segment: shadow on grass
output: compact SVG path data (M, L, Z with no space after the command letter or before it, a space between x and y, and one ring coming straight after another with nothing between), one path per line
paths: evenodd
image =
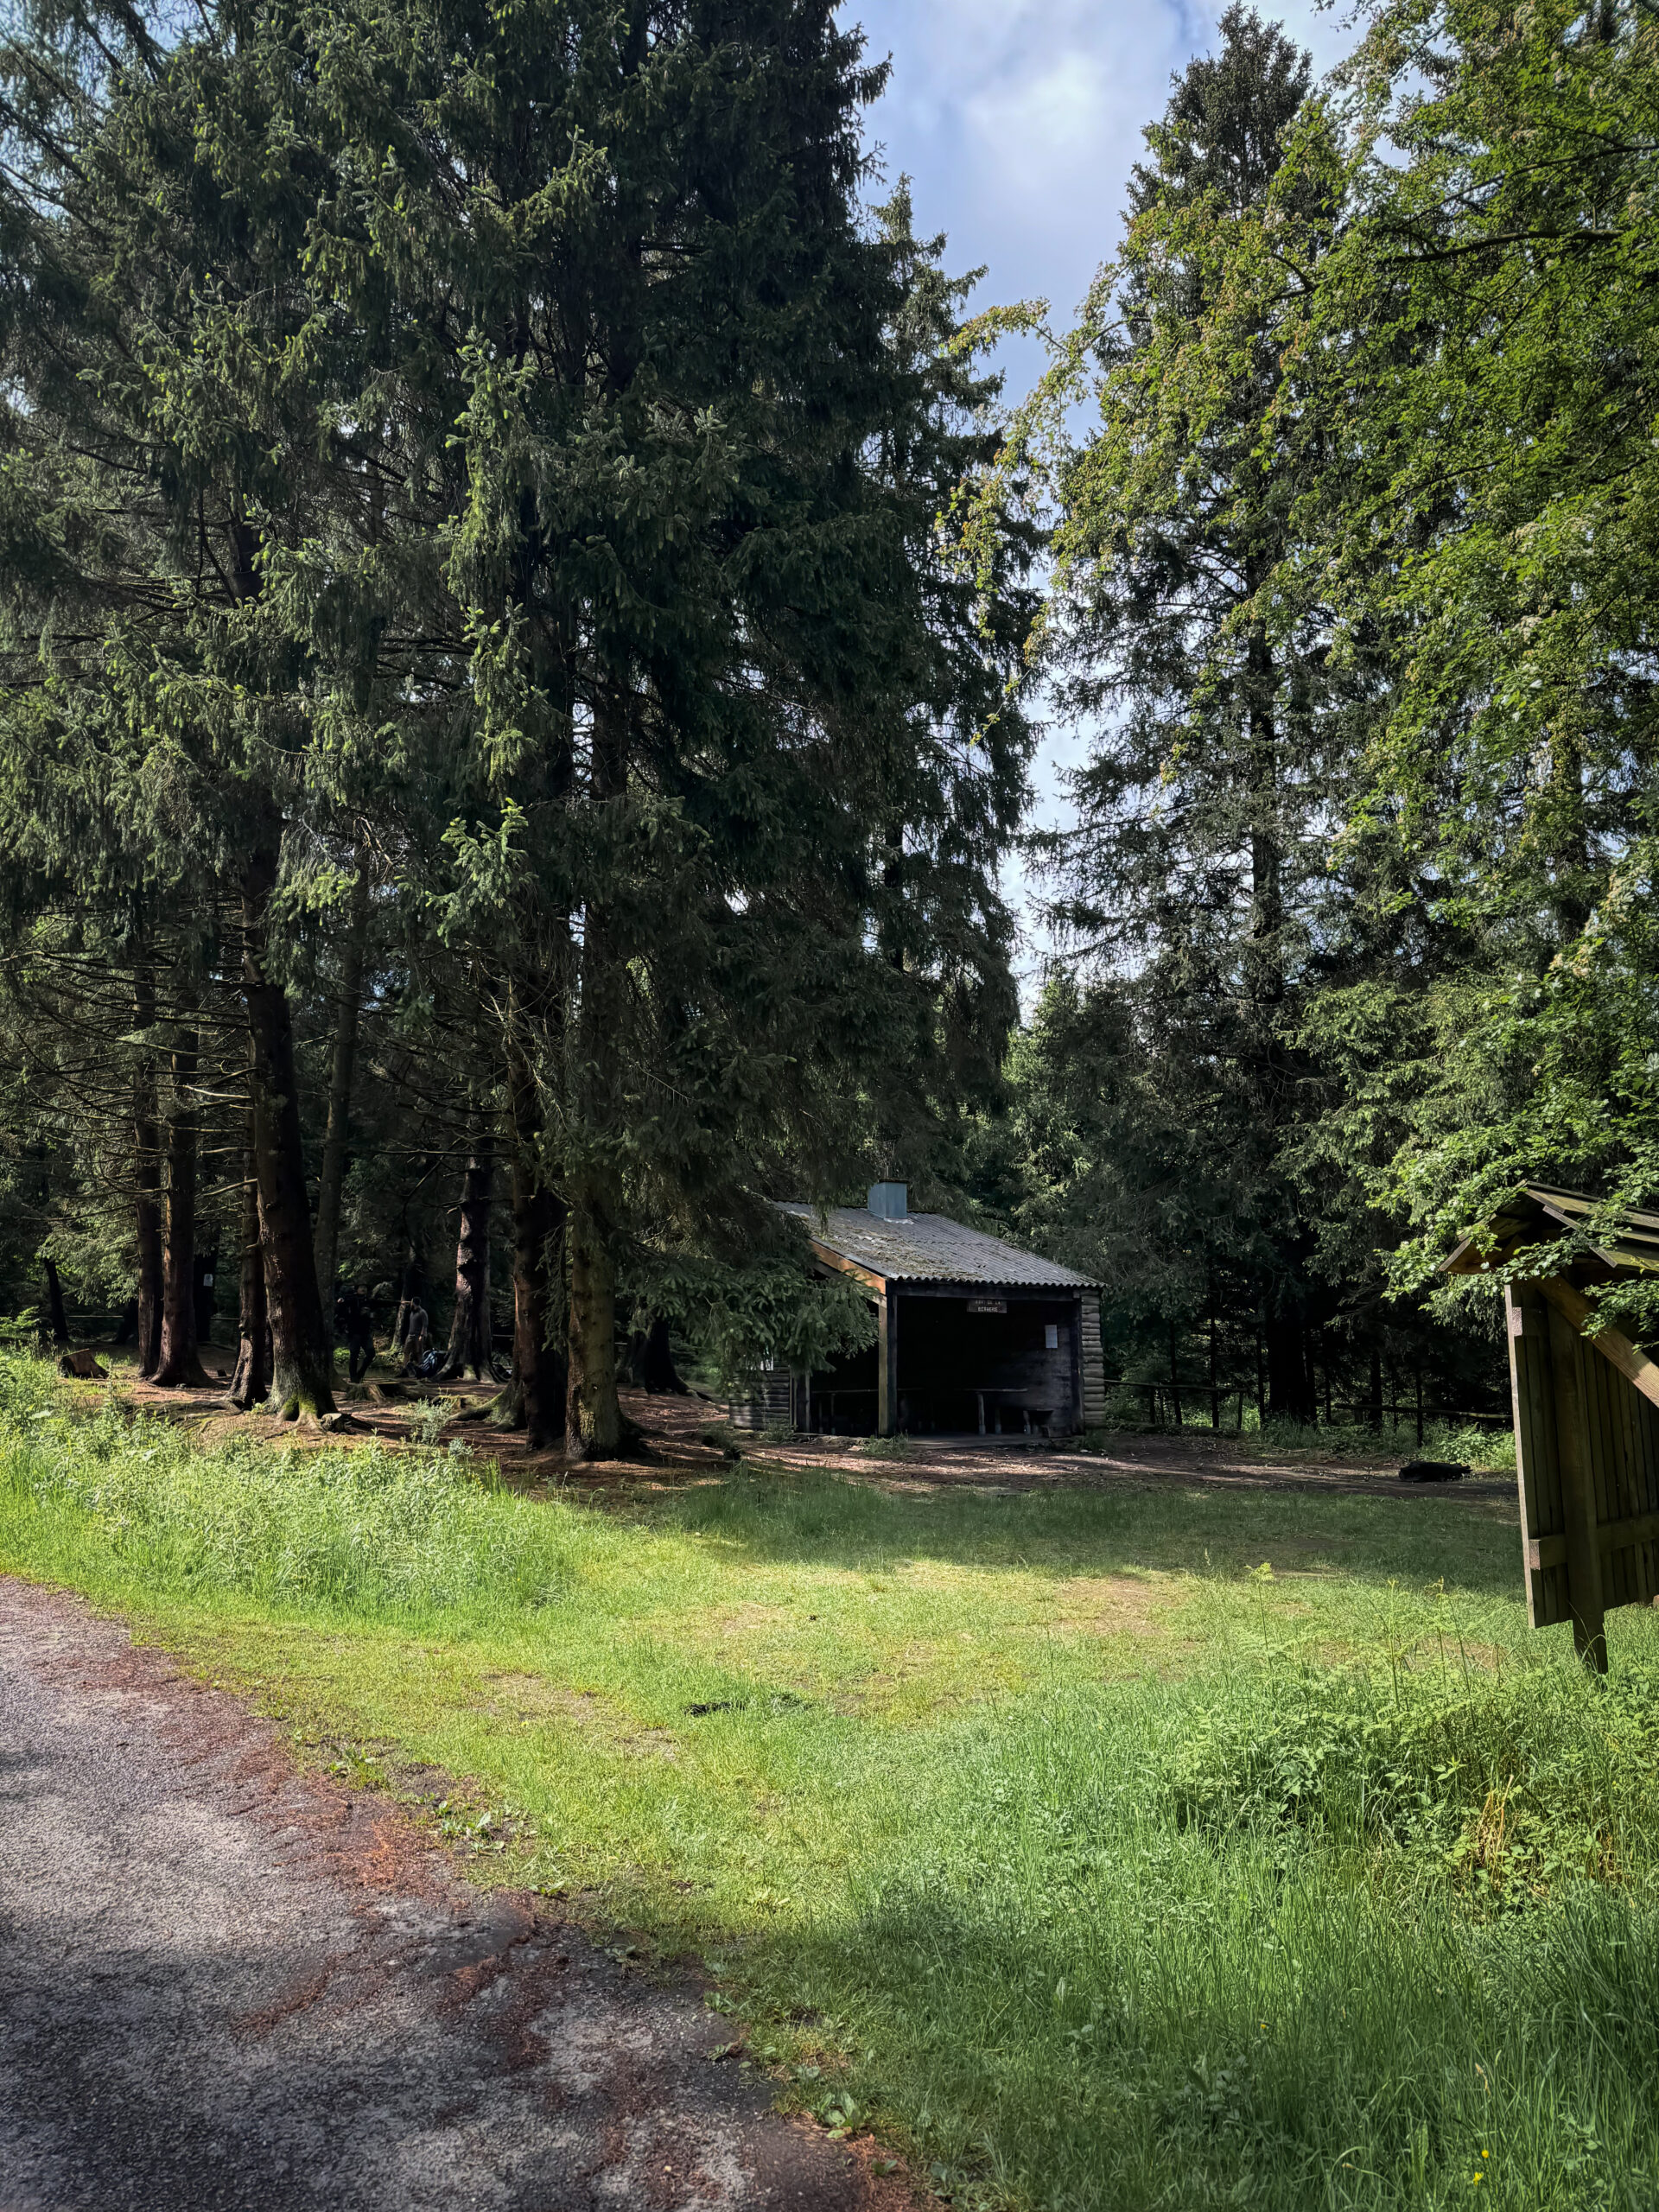
M1425 1491L1381 1497L1300 1489L1236 1491L1126 1482L1109 1491L901 1493L824 1474L744 1470L695 1492L636 1498L632 1510L653 1527L705 1535L766 1562L824 1565L867 1573L921 1559L982 1568L1000 1567L1064 1578L1150 1571L1236 1576L1269 1560L1278 1571L1327 1572L1363 1581L1421 1588L1440 1582L1488 1596L1518 1596L1521 1589L1516 1516L1496 1500Z
M931 1883L903 1884L789 1965L873 2056L852 2073L854 2091L875 2100L901 2038L910 2111L926 2114L926 2147L953 2182L991 2176L1020 2200L1116 2209L1232 2202L1274 2207L1413 2206L1463 2201L1484 2164L1483 2197L1512 2208L1645 2202L1659 2150L1659 1936L1651 1914L1604 1892L1521 1923L1474 1923L1421 1893L1395 1910L1308 1862L1294 1878L1241 1862L1212 1895L1164 1889L1147 1866L1109 1891L1052 1870L1065 1914L1014 1894L992 1867L976 1901L957 1868ZM1345 2160L1370 2190L1331 2194L1327 2183ZM1580 2193L1588 2145L1597 2190ZM1618 2025L1611 2036L1585 2031L1590 2018Z

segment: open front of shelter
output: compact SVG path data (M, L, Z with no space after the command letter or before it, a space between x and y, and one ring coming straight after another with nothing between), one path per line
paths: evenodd
M909 1213L906 1185L890 1183L872 1186L866 1208L784 1207L805 1227L819 1268L849 1276L863 1286L875 1312L875 1344L812 1374L766 1369L753 1398L733 1409L740 1426L785 1426L809 1433L844 1435L1027 1436L1072 1433L1103 1419L1104 1398L1097 1287L1073 1271L941 1215Z

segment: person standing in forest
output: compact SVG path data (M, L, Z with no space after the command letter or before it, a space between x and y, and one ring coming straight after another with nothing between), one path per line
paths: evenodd
M343 1287L335 1301L334 1313L336 1333L347 1347L349 1380L359 1382L372 1363L375 1351L372 1315L366 1291L361 1285Z
M412 1300L405 1315L404 1335L398 1349L402 1359L401 1373L406 1377L423 1374L430 1347L429 1319L425 1306L417 1300Z

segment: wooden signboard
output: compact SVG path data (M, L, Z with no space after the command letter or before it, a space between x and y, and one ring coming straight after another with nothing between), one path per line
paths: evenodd
M1506 1299L1524 1561L1529 1619L1535 1629L1571 1621L1577 1650L1598 1670L1605 1670L1605 1611L1614 1605L1651 1603L1659 1594L1659 1365L1611 1328L1588 1338L1580 1332L1589 1303L1572 1283L1558 1276L1508 1283Z

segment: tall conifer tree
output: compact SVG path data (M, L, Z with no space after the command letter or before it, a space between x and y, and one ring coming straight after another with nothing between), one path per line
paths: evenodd
M385 109L364 101L361 55L339 45L321 58L318 102L334 115L341 167L365 181L370 268L391 272L403 319L386 332L400 434L423 442L402 485L428 487L470 688L442 785L450 872L434 910L492 977L508 1030L521 1211L569 1230L569 1446L601 1456L619 1443L613 1356L618 1269L639 1237L696 1236L744 1214L766 1158L788 1154L823 1178L849 1154L833 1131L865 1084L892 1098L866 1111L897 1122L904 1071L931 1042L945 969L1002 970L992 866L1017 810L1026 734L1003 690L1019 647L1017 593L1002 589L988 651L969 584L950 575L935 530L948 467L962 463L971 379L900 332L912 241L869 236L858 212L858 107L880 85L820 0L618 9L586 1L479 16L449 5L411 15L378 77Z
M1272 1410L1303 1421L1314 1413L1308 1345L1314 1239L1287 1160L1311 1073L1298 1040L1307 994L1328 932L1327 849L1351 762L1365 686L1332 682L1326 610L1276 599L1272 586L1297 538L1299 508L1320 482L1325 438L1309 378L1286 353L1286 287L1259 281L1262 269L1312 271L1327 246L1343 175L1333 143L1320 172L1319 124L1302 115L1312 77L1307 57L1244 5L1223 16L1217 50L1184 72L1132 177L1126 235L1010 449L1039 459L1044 426L1058 516L1055 593L1046 619L1045 652L1065 712L1092 731L1089 760L1075 778L1076 826L1045 841L1060 928L1096 980L1103 1042L1132 1034L1147 1073L1119 1086L1116 1110L1152 1115L1125 1152L1159 1164L1135 1202L1170 1322L1214 1301L1217 1273L1259 1308ZM1088 1009L1065 995L1044 1033L1082 1046ZM1064 429L1064 410L1092 385L1099 420L1076 447ZM1287 172L1284 152L1301 117L1303 159Z
M880 86L821 0L639 8L548 0L504 11L429 0L411 10L224 7L173 45L137 39L63 142L37 128L34 154L56 198L9 210L55 299L57 351L16 321L21 379L38 402L17 433L45 530L16 502L10 572L29 652L69 586L87 617L75 652L51 645L50 729L35 694L16 722L65 790L122 791L137 868L187 904L229 886L251 1039L259 1205L282 1403L322 1407L328 1369L308 1225L280 914L316 880L318 846L350 855L363 817L383 830L429 985L465 972L499 1023L499 1063L479 1080L510 1106L519 1400L534 1430L547 1427L550 1319L567 1306L569 1444L584 1454L616 1449L617 1278L643 1254L757 1230L768 1179L825 1187L853 1167L861 1127L902 1133L909 1069L937 1048L944 1005L1006 1005L1006 931L991 873L1018 810L1026 734L1006 689L1020 649L1019 550L990 594L951 572L936 525L953 474L974 450L983 387L945 350L938 286L908 232L873 235L859 208L858 108Z
M14 631L7 735L30 781L17 824L37 842L55 829L60 867L79 896L193 918L199 936L230 925L213 957L219 980L235 976L247 1027L256 1167L273 1343L275 1400L290 1414L332 1412L331 1357L315 1267L280 912L285 834L326 795L310 765L331 696L363 705L366 641L321 594L302 589L318 566L309 549L358 550L363 490L341 421L363 359L358 336L319 312L302 274L308 225L330 188L315 149L270 130L284 54L258 10L209 15L176 41L123 11L52 13L32 42L11 49L16 162L3 211L11 287L3 340L15 387L28 396L13 416L0 550ZM180 1287L170 1284L162 1355L164 1371L194 1374ZM172 1058L186 1070L191 1046L181 1032Z

